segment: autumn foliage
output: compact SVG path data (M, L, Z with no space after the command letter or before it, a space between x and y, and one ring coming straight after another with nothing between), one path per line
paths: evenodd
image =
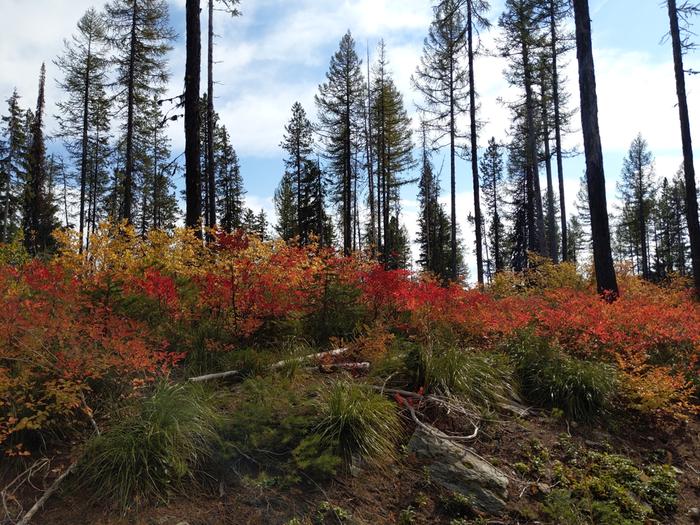
M322 346L336 339L352 340L371 348L370 338L406 338L420 343L443 336L460 345L489 350L526 328L555 341L572 357L600 360L615 365L624 381L626 403L647 413L680 417L695 410L700 349L700 307L686 290L641 284L629 279L620 299L611 305L601 300L586 281L569 268L540 268L537 275L502 275L490 290L480 291L455 284L445 287L429 277L388 270L362 257L343 258L329 250L264 242L238 234L218 234L206 246L189 231L153 232L143 239L125 226L105 226L92 237L87 255L78 253L74 237L64 234L60 253L48 261L12 257L0 262L0 449L6 454L27 454L39 436L86 424L89 415L111 396L130 396L143 385L167 374L186 374L187 366L212 364L208 357L258 345L273 345L285 338L297 338ZM372 350L373 358L382 351L378 343Z

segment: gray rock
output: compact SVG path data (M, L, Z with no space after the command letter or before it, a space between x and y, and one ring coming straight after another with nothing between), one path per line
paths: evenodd
M411 439L407 448L418 457L428 461L428 469L432 480L451 491L459 493L472 500L476 509L489 514L498 514L504 509L507 496L507 490L508 480L505 474L479 457L473 452L456 442L442 439L418 426Z

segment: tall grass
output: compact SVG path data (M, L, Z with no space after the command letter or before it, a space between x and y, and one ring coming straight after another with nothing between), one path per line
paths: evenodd
M504 356L492 353L475 353L453 347L423 351L421 361L423 380L426 387L432 392L442 395L458 398L462 401L483 409L491 407L495 402L509 398L511 374L507 360Z
M124 511L131 507L153 499L165 501L170 493L179 490L185 480L193 478L193 469L209 456L212 444L217 438L222 417L216 406L216 399L198 385L170 385L163 383L158 385L152 395L130 410L127 415L102 435L96 436L87 444L79 469L78 483L100 499L106 498Z
M341 457L349 463L354 455L358 455L371 464L379 465L396 458L396 444L401 434L402 429L395 405L392 401L359 385L339 380L322 392L320 400L320 420L314 431L322 440L337 444Z
M515 370L523 393L527 399L541 406L560 408L569 419L588 421L604 413L609 407L617 387L616 373L612 367L603 363L580 360L567 355L551 341L526 332L512 340L508 346L516 361Z

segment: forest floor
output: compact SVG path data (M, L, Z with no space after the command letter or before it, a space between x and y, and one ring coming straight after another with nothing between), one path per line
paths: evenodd
M502 516L486 517L452 502L450 492L431 482L423 461L408 453L403 453L398 461L382 469L362 468L338 475L330 481L315 485L308 484L284 489L268 486L245 477L225 476L220 481L200 472L203 484L192 484L191 489L174 497L165 505L144 507L137 512L122 517L105 505L87 503L86 494L64 492L54 496L35 522L57 525L94 524L114 525L303 524L341 523L382 525L387 524L500 524L516 525L542 523L544 499L557 485L550 480L556 465L572 461L572 449L579 459L589 452L616 453L630 459L634 464L665 463L672 465L677 475L678 497L676 514L661 521L646 521L666 525L697 524L689 512L700 505L700 419L696 417L681 425L670 428L637 419L615 420L614 424L584 425L566 421L547 411L531 409L525 417L504 417L484 428L470 447L509 476L507 507ZM28 501L34 500L41 492L30 489L23 496ZM406 442L414 430L407 423ZM584 471L594 468L583 464Z

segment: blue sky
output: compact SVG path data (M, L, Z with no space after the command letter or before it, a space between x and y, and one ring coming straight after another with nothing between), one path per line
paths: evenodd
M293 102L300 101L313 119L316 111L312 100L319 83L323 81L330 58L347 28L351 30L362 56L368 44L371 55L380 37L386 40L391 70L409 108L418 100L410 85L432 14L429 0L242 0L243 17L232 19L221 13L216 15L216 30L219 35L216 52L216 109L229 129L240 158L250 206L273 211L272 196L283 170L282 153L278 146ZM667 30L667 17L660 1L618 0L591 0L602 138L610 198L614 205L615 184L626 150L638 131L646 137L656 158L657 176L671 176L680 164L681 158L670 44L660 42ZM55 86L56 68L50 62L61 49L62 38L70 36L80 15L89 6L101 7L102 3L89 0L0 0L0 97L5 100L16 85L27 104L33 104L36 96L36 79L41 60L46 61L50 83L47 95L50 114L60 93ZM481 99L481 119L486 122L479 141L483 146L489 137L507 140L508 112L498 101L516 96L503 79L504 61L495 57L483 57L477 60L477 86ZM466 165L460 164L458 174L458 215L469 247L473 236L465 220L472 208L471 177ZM565 161L567 200L570 210L584 166L580 156ZM171 56L171 95L181 91L184 63L184 42L180 37ZM406 188L402 196L405 222L411 234L415 233L416 205L414 188ZM184 0L171 0L171 22L180 35L184 35ZM692 122L700 116L697 78L690 78L688 88ZM575 56L572 52L565 69L574 103L577 99ZM573 133L566 137L567 148L581 150L578 114L573 119ZM175 156L183 150L183 131L178 123L170 128ZM496 28L483 35L486 47L493 49L499 32ZM495 23L502 9L502 0L494 0L489 18ZM698 68L697 57L689 56L686 64Z

